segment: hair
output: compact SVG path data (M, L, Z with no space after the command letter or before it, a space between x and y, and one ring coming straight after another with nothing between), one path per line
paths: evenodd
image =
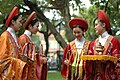
M38 19L33 19L33 20L29 22L29 25L28 23L25 29L28 29L28 27L31 23L32 28L35 24L35 23L39 21Z
M108 34L112 35L112 31L111 28L108 32Z
M19 17L21 14L19 14L13 17L8 25L9 27L12 20L16 21ZM7 17L3 19L3 22L1 23L5 24L7 20L9 15L7 15Z
M101 24L105 23L97 17L97 18L94 19L94 24L97 19Z
M77 27L81 29L82 31L86 30L84 28L78 25L75 25L75 27L74 25L72 29L77 28Z
M98 20L101 24L105 23L105 22L101 20L97 17L97 18L94 19L94 24L96 20ZM112 30L110 28L109 32L106 27L106 32L107 30L108 34L112 35ZM94 25L94 26L95 26L96 25Z

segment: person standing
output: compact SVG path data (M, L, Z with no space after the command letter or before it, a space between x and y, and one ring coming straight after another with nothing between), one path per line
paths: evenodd
M24 61L19 58L19 57L21 53L21 47L20 47L18 39L16 35L15 34L16 31L20 30L20 28L22 25L22 15L18 14L18 8L16 5L9 14L6 19L3 20L3 25L4 23L7 28L7 30L2 33L0 37L0 80L24 80L26 76L24 73L24 71L27 65L27 62Z
M84 71L83 66L83 62L80 58L81 55L87 54L88 48L90 41L86 40L84 36L84 32L86 32L88 28L88 25L86 21L80 18L74 18L70 20L69 25L70 27L73 31L74 37L75 35L75 40L71 41L66 47L64 50L64 53L62 61L62 68L61 75L68 80L79 80L83 79Z
M119 48L120 48L119 42L118 39L116 39L113 35L112 37L110 23L108 18L106 14L103 10L99 10L97 13L97 17L94 21L94 22L96 33L97 34L100 36L95 40L90 43L89 52L88 50L88 55L99 55L97 56L103 55L107 55L115 57L120 58ZM86 60L85 72L86 74L84 78L86 80L119 80L120 78L118 75L120 75L117 72L116 68L116 64L118 63L114 62L113 62L109 60L108 61L106 57L106 60L102 61L104 60L87 61ZM103 47L103 49L102 53L99 54L99 52L97 52L97 47L98 47L101 46Z
M28 53L27 54L31 59L32 61L33 59L33 63L29 66L28 71L28 80L46 80L47 72L47 59L44 55L43 57L43 53L41 52L42 50L42 46L40 46L40 51L41 53L39 54L35 52L35 45L31 38L32 34L36 34L38 30L39 25L39 21L36 16L36 12L34 10L29 16L23 25L25 30L24 34L19 37L19 40L22 47L23 50L24 48L23 52L27 52L25 53L24 54ZM25 49L26 46L28 49Z

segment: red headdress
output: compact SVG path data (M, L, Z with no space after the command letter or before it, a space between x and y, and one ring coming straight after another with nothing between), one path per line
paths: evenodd
M36 12L34 10L27 19L23 25L25 29L29 23L34 19L36 18Z
M98 18L103 21L106 25L107 31L109 31L111 29L109 20L106 14L103 10L99 10L97 14Z
M5 25L8 27L10 22L14 16L18 15L18 8L19 7L15 6L10 13L6 21Z
M86 32L88 28L88 25L86 21L80 18L73 18L75 19L71 19L69 23L70 28L73 29L73 27L78 25L84 28Z

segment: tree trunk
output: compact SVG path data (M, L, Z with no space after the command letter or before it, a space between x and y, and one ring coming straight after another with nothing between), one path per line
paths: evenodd
M64 8L60 9L61 12L63 17L64 17L65 25L65 30L66 34L65 35L68 41L69 42L73 40L74 38L71 28L69 26L69 22L71 18L70 12L68 11L70 11L69 8L69 0L65 0L64 3Z

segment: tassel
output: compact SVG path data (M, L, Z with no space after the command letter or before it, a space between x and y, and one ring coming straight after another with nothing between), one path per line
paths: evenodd
M73 77L76 70L76 66L77 56L78 56L76 52L75 55L76 53L73 64L72 65L71 78L73 80Z
M80 55L81 54L77 53L78 54L77 58L76 69L75 76L77 76L79 72L79 66L78 68L80 59ZM78 52L81 52L79 49Z
M83 64L83 60L80 60L79 69L79 79L81 80L82 79L83 67L82 68ZM82 49L82 52L81 57L83 55L84 51Z

